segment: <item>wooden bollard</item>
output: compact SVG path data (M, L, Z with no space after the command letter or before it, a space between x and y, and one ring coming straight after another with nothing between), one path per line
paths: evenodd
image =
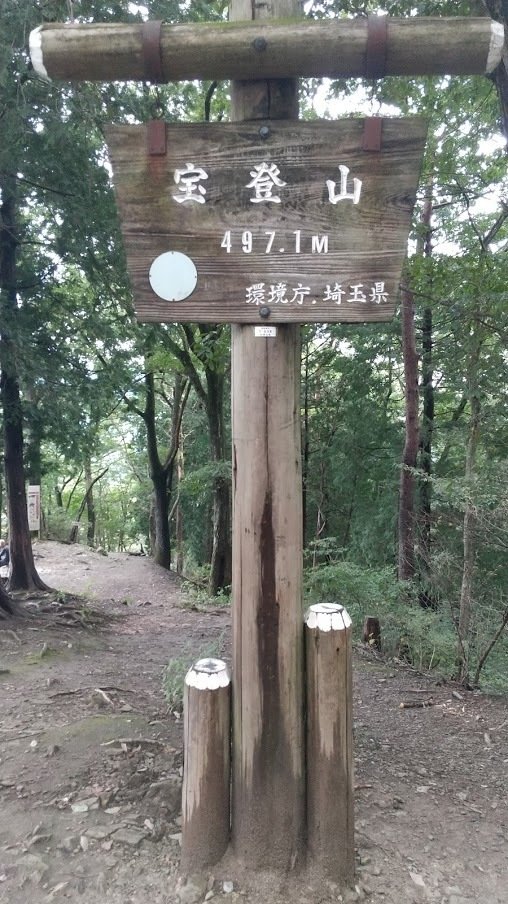
M307 838L312 862L320 866L329 878L341 882L350 882L354 875L354 827L353 804L354 787L353 774L352 663L351 620L345 608L338 604L318 604L310 607L305 617L307 728Z
M222 660L208 658L197 661L185 676L184 701L184 762L182 820L182 870L189 872L197 872L218 862L228 846L230 833L230 726L231 680L228 668Z

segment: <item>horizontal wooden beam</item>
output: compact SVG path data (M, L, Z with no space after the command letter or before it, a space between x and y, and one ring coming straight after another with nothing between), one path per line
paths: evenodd
M372 45L367 18L318 21L235 22L170 25L163 24L160 31L160 45L155 45L159 55L160 81L167 82L189 79L248 79L310 77L373 77L372 59L368 59ZM489 74L501 63L504 43L504 26L487 18L387 18L386 43L374 49L376 77L384 75L414 76L447 74L458 75ZM44 24L30 34L30 47L33 66L38 74L47 78L100 81L151 80L143 24L104 23L100 24Z

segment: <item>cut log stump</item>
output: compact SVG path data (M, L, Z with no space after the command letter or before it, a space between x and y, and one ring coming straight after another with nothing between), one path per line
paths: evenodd
M209 658L198 660L186 675L184 693L184 764L182 818L182 868L184 872L197 872L218 862L225 852L229 842L230 830L230 727L231 681L229 670L222 660Z
M379 618L371 616L366 616L364 621L362 638L364 643L379 651L381 650L381 628Z
M313 863L319 864L330 879L337 882L351 882L354 875L353 756L352 683L352 659L351 620L346 610L340 604L319 604L310 607L305 618L307 721L307 824L309 853Z

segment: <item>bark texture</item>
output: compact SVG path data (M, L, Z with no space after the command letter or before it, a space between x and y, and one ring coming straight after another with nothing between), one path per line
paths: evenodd
M23 457L23 419L16 358L17 351L13 336L17 289L17 257L18 235L16 219L17 206L15 173L0 176L0 345L0 394L3 410L4 450L4 462L9 525L10 567L9 590L49 589L37 573L34 562L28 520Z
M417 461L419 435L418 412L418 364L414 320L414 304L413 293L407 288L403 288L401 298L402 338L404 363L406 420L405 425L405 441L402 459L399 494L399 525L398 576L400 580L408 580L413 577L415 570L414 535L415 521L414 502L415 472Z

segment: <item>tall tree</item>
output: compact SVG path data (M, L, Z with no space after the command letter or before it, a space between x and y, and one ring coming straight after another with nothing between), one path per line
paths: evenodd
M144 404L142 408L125 394L124 399L130 411L136 414L142 419L146 433L148 466L150 479L153 487L150 526L152 554L157 564L169 569L171 565L170 509L177 456L179 452L182 420L190 390L190 381L177 371L173 375L170 399L166 390L157 379L156 366L163 356L155 352L154 347L155 334L152 329L146 339L143 387ZM157 396L162 397L166 410L170 412L170 428L165 437L166 453L161 457L157 413Z
M207 419L210 459L215 468L212 487L212 543L210 565L209 591L213 596L222 588L229 585L231 580L230 493L230 484L224 473L223 463L230 460L225 421L225 395L229 356L228 331L222 326L209 326L204 324L194 327L184 324L182 328L183 341L181 345L169 336L166 341L181 365L205 410Z
M10 557L11 561L9 585L11 590L26 589L48 589L36 571L32 550L28 519L23 458L23 416L20 395L17 361L17 351L12 331L16 314L18 285L17 250L19 235L16 217L17 207L17 175L12 171L0 176L0 370L0 394L3 409L4 441L4 462L8 508Z
M401 298L402 341L404 370L405 412L405 441L403 453L400 480L399 507L398 575L400 580L409 580L414 577L415 569L414 541L415 537L415 474L419 442L418 389L418 361L416 347L414 304L414 298L412 290L406 287L402 289Z

